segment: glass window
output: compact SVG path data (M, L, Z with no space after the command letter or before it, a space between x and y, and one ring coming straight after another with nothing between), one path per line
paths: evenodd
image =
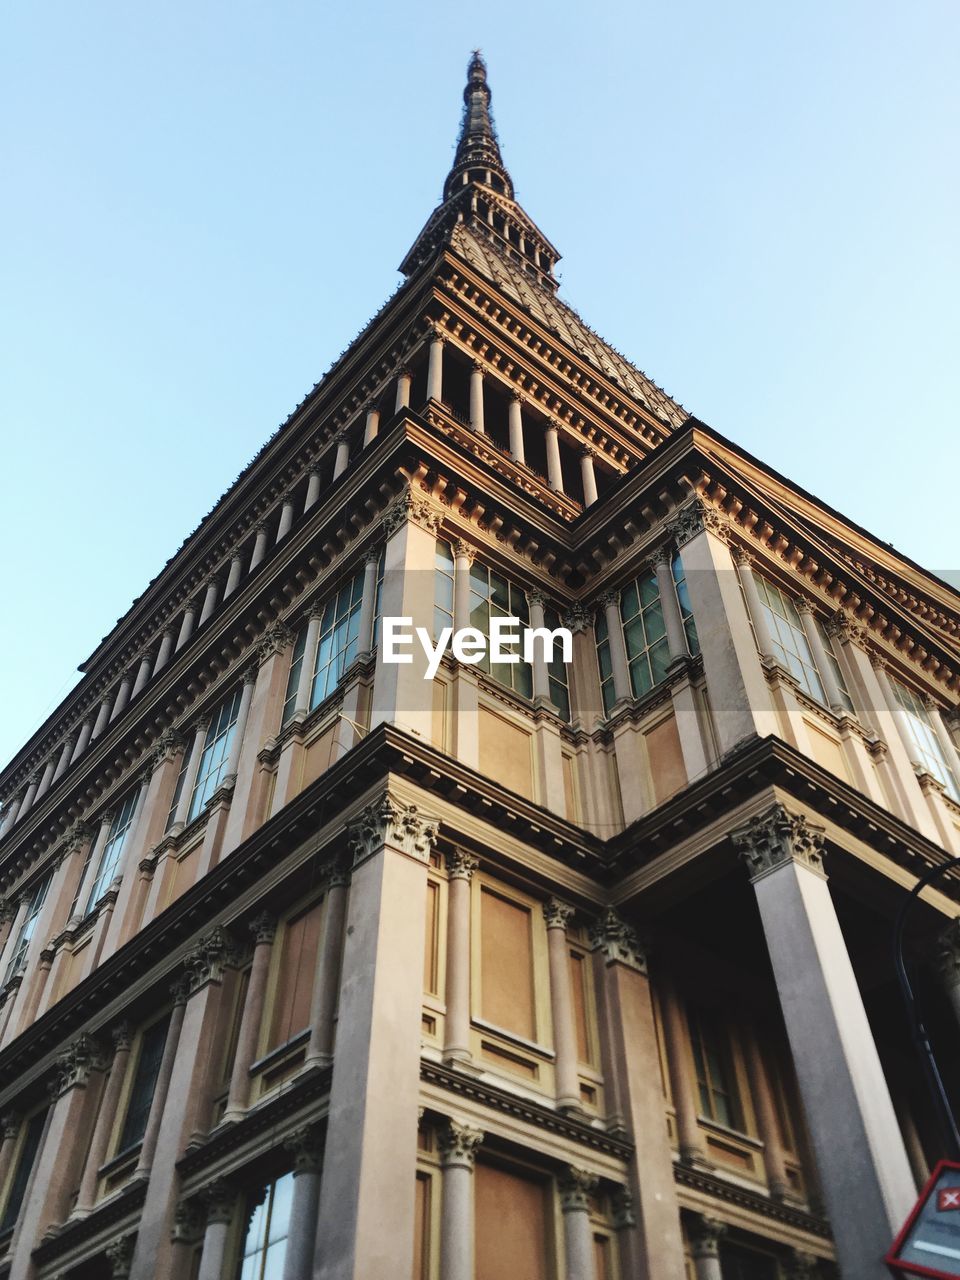
M197 818L208 801L221 784L225 775L242 695L242 687L238 687L215 711L208 727L187 818L188 823Z
M251 1214L242 1249L239 1280L280 1280L283 1270L293 1197L293 1172L284 1175L265 1188Z
M117 1151L125 1151L142 1140L146 1128L166 1041L169 1015L145 1029L141 1036L136 1068L131 1088L125 1119Z
M6 1232L14 1226L18 1218L30 1176L40 1145L47 1113L45 1110L35 1113L27 1122L26 1129L18 1156L0 1225L0 1233Z
M302 625L296 637L286 689L282 715L282 724L286 724L292 716L295 710L300 677L302 669L307 636L307 625Z
M450 545L444 541L438 540L436 544L435 561L435 600L433 638L435 642L444 628L452 628L454 620L454 575L455 571L453 551Z
M525 593L498 572L475 560L470 569L469 624L489 638L491 619L497 617L512 617L520 620L518 649L522 651L523 637L529 624L529 613ZM530 665L522 660L516 663L492 663L486 651L477 665L479 669L488 673L501 683L527 698L532 697L532 670Z
M4 978L4 984L8 982L23 968L28 948L36 928L38 919L46 898L52 876L48 874L37 883L30 896L28 908L18 934Z
M732 1129L738 1129L743 1122L727 1037L717 1023L704 1010L690 1009L687 1013L696 1072L700 1113L705 1117Z
M755 1252L736 1245L722 1243L720 1250L722 1280L776 1280L780 1273L776 1261L772 1256Z
M189 745L182 752L180 766L174 791L166 822L165 831L169 831L174 822L184 784L185 776L189 761L190 752Z
M829 667L836 681L840 694L841 703L848 712L855 714L854 705L849 693L841 665L833 649L832 642L820 617L815 617L814 621L821 638Z
M793 601L759 574L754 575L772 646L774 659L795 677L805 691L822 704L827 702L825 692L804 632L801 620Z
M124 799L116 810L101 856L97 874L86 903L84 915L88 915L109 887L116 874L132 824L140 789L136 786Z
M553 650L553 659L548 665L549 692L550 700L563 720L569 722L571 717L568 664L564 662L561 647L557 644ZM548 608L544 610L545 625L548 630L555 630L562 625L559 615L554 609Z
M698 638L685 575L679 554L673 558L672 569L676 592L687 641L689 651L694 657L700 653Z
M956 773L941 744L930 719L930 713L919 696L892 676L890 681L895 697L904 711L913 749L911 753L918 764L944 785L952 799L960 801L960 787Z

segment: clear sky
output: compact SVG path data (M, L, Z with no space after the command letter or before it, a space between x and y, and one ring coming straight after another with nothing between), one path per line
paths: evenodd
M522 204L562 252L562 293L596 329L694 413L907 554L943 574L957 565L956 478L960 365L957 358L960 12L954 0L769 3L539 3L322 5L288 0L169 0L153 5L103 0L17 0L5 7L0 55L0 419L2 472L0 758L7 760L67 692L83 660L272 432L396 287L398 264L438 198L457 132L465 67L473 46L485 52L502 150Z

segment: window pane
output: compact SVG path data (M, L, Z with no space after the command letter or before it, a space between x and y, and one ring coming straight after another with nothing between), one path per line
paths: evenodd
M141 1038L136 1070L133 1081L125 1120L119 1143L118 1151L123 1151L141 1141L147 1125L166 1040L169 1017L165 1017L147 1029Z
M28 1121L26 1130L20 1150L0 1224L0 1232L5 1232L14 1226L18 1217L32 1169L38 1152L46 1118L46 1111L41 1111L32 1116Z

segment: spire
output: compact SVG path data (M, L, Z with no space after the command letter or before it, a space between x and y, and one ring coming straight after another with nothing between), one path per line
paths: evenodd
M490 110L492 94L487 81L487 68L478 50L470 57L463 97L464 106L453 166L445 179L442 202L432 213L399 268L408 277L433 258L442 247L455 247L462 234L480 240L536 282L555 292L558 284L552 270L560 254L516 202L512 180L504 165Z
M444 186L444 200L449 199L459 187L472 180L500 191L509 198L513 198L513 185L503 163L490 111L491 91L487 82L487 68L479 51L474 51L467 69L467 82L463 92L464 109L454 164Z

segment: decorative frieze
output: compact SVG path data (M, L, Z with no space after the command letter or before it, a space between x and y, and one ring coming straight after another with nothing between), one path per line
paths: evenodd
M474 1166L477 1148L482 1144L484 1134L481 1129L450 1120L438 1130L437 1141L443 1167L460 1166L472 1170Z
M402 805L386 794L381 799L364 809L357 820L348 826L348 844L355 867L376 854L383 846L388 845L422 862L428 862L438 832L438 823L422 816L415 805Z
M611 906L604 913L593 925L590 931L590 940L591 950L602 952L606 964L620 963L645 974L647 973L647 954L634 929L622 919Z
M810 822L804 815L792 813L777 803L762 814L751 819L749 823L731 833L731 837L747 867L751 880L755 881L792 861L797 862L820 875L824 875L823 866L824 828Z

